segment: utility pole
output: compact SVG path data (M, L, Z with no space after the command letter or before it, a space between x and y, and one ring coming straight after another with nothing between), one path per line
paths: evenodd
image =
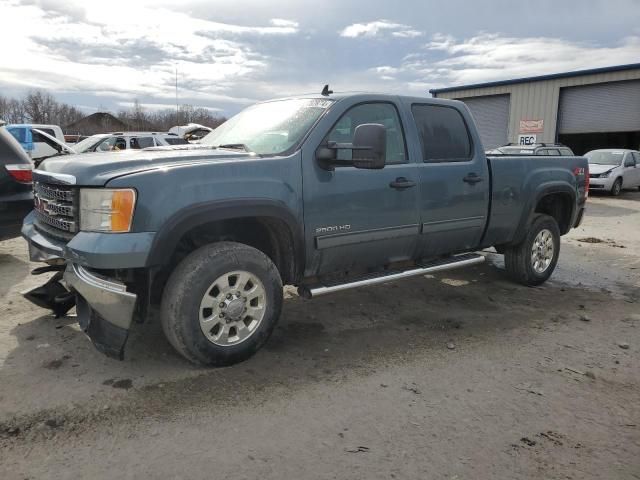
M175 87L176 107L176 125L180 125L179 120L179 114L178 93L178 71L177 66L176 64L175 71Z

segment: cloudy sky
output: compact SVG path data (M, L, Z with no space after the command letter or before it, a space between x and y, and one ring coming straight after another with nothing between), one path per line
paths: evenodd
M297 0L183 0L179 2L162 0L0 0L0 95L20 95L30 88L44 88L60 99L91 112L100 109L117 110L137 99L149 109L175 106L175 72L178 68L179 102L215 109L228 116L256 100L305 92L318 92L326 82L336 91L358 90L424 94L431 88L614 65L640 62L640 0L538 0L533 2L454 0L441 1L419 0Z

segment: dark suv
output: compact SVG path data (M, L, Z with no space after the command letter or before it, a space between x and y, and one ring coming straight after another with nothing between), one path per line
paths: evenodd
M4 127L0 127L0 240L16 237L20 235L20 231L24 217L33 209L32 180L32 163L20 144Z

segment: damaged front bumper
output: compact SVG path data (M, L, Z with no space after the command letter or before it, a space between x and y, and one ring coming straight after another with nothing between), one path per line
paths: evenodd
M63 255L63 245L52 242L37 232L32 225L25 223L22 232L29 244L30 261L43 262L53 266L60 271L44 285L25 293L24 297L39 306L53 310L56 315L63 314L74 305L67 305L70 290L74 294L78 320L81 327L98 350L113 358L123 359L125 346L133 319L137 298L135 294L128 292L125 284L104 276L89 268L65 259ZM58 280L63 280L69 290L66 290Z
M111 357L123 359L125 346L133 319L137 299L136 295L126 290L126 285L103 276L80 265L68 262L63 278L68 287L76 293L76 309L80 326L90 338L97 349Z

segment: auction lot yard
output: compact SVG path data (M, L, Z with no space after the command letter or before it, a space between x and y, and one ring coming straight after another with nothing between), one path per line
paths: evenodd
M157 324L139 325L130 339L125 362L108 359L95 350L70 317L56 319L21 298L20 292L42 283L42 277L31 277L25 242L18 238L0 244L0 478L263 478L286 479L318 478L553 479L640 479L640 192L624 192L620 198L590 197L585 223L563 239L559 265L551 280L537 289L509 283L502 272L502 257L488 252L484 266L339 293L307 302L289 293L280 324L266 347L249 361L224 369L195 368L173 352Z

